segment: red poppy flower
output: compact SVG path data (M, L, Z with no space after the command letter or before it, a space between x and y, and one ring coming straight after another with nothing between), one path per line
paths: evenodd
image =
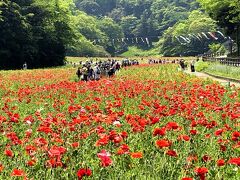
M166 126L167 128L167 129L171 130L171 129L175 130L178 129L179 126L178 123L174 122L168 122Z
M225 163L224 159L220 159L218 160L217 161L217 166L224 166L225 164Z
M229 164L233 164L239 166L240 166L240 157L236 157L238 158L231 158L228 162Z
M220 150L224 152L228 149L227 148L225 145L220 145Z
M123 139L127 138L128 137L128 133L126 131L122 131L124 132L121 132L121 135Z
M177 151L172 150L168 150L166 154L173 157L177 157L178 156L176 152Z
M211 157L207 155L204 155L202 158L203 161L206 162L211 160Z
M223 129L217 129L219 130L215 131L214 135L215 133L215 136L221 136L224 131Z
M34 166L36 163L36 159L33 158L27 162L27 165L30 166Z
M101 165L104 167L110 166L112 164L112 160L110 158L111 154L106 151L107 150L102 150L101 152L97 154L98 157L101 161Z
M158 136L156 135L164 136L166 133L166 128L164 127L162 128L155 128L153 132L153 136Z
M198 176L199 175L201 180L204 180L205 178L206 173L208 173L208 169L205 167L197 167L199 168L195 168L194 172L195 170L195 174L196 172Z
M134 158L142 158L143 157L143 153L141 152L133 152L132 154L131 152L131 157Z
M113 139L112 141L116 144L118 144L124 139L120 136L116 135Z
M233 141L237 141L238 140L240 136L240 132L236 131L232 133L232 139Z
M34 154L37 149L36 147L31 145L27 145L25 148L27 152L27 154L31 155L35 155Z
M103 135L100 139L96 141L95 146L99 147L97 146L103 146L108 144L109 143L109 139L108 135Z
M158 117L152 117L151 119L150 117L151 123L151 124L155 124L159 122L160 120L160 118Z
M180 140L189 141L190 139L191 138L187 135L179 135L178 140Z
M10 156L8 157L13 157L14 155L12 151L8 149L5 150L5 155Z
M46 140L43 138L36 138L34 141L34 143L38 146L42 146L47 144L47 140Z
M60 146L61 147L54 146L53 147L52 146L48 152L49 156L49 157L60 156L60 155L65 153L66 151L66 149L65 148Z
M196 135L197 134L197 130L190 130L190 134L192 135Z
M180 180L192 180L194 179L189 177L185 177Z
M70 145L74 148L80 147L79 146L79 142L75 142Z
M171 142L167 140L163 139L162 140L158 140L156 141L156 145L158 148L162 148L171 146Z
M118 155L127 154L128 154L130 149L128 145L124 144L120 146L117 152Z
M24 176L25 174L23 170L18 169L14 169L11 174L11 176Z
M86 169L84 168L80 169L79 169L77 173L78 179L80 180L84 177L82 176L91 176L92 174L92 173L91 169L87 168Z

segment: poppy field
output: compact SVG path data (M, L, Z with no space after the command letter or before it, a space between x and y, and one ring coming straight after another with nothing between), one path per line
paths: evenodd
M49 180L58 179L135 179L194 180L214 179L218 180L227 179L236 180L240 178L240 90L234 86L225 87L213 81L200 79L177 71L177 65L166 64L162 65L143 65L122 69L114 78L104 78L99 81L79 82L74 81L75 69L70 68L20 71L6 71L0 73L0 95L1 99L0 108L0 179L45 179Z

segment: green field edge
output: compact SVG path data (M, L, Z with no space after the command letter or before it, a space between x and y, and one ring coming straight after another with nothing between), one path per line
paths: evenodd
M201 72L205 74L213 77L216 78L228 81L231 81L236 83L240 83L240 79L236 79L228 76L221 76L217 74L207 72L203 71L204 72Z

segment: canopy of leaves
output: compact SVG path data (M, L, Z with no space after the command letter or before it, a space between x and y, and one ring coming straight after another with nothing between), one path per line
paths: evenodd
M240 22L240 5L239 0L230 0L232 1L226 0L197 0L202 6L205 11L215 20L216 20L218 24L222 27L226 29L226 31L229 35L233 35L234 27L238 25L239 26L240 25L239 20Z
M185 20L176 24L172 27L171 27L166 31L165 32L158 44L158 48L160 49L160 53L166 56L178 56L182 55L187 56L189 55L194 56L205 52L209 50L209 45L214 42L214 40L208 36L208 40L202 33L203 32L216 32L217 28L216 22L210 18L210 17L198 10L193 10L195 11L192 11L187 20ZM218 42L223 42L224 38L219 34L214 35L218 38ZM194 34L199 34L199 37L194 36ZM186 42L185 38L188 38L188 42Z
M67 22L68 20L68 16L62 17L67 13L63 8L59 7L59 3L55 3L49 4L38 4L38 2L31 0L19 1L21 0L4 0L0 5L2 20L0 23L0 68L9 69L21 68L23 63L27 62L29 67L33 68L40 67L44 67L61 65L64 63L65 51L65 44L71 43L71 35L70 28Z
M237 55L240 56L240 8L240 4L239 0L230 0L232 1L226 0L197 0L211 17L215 20L216 20L219 26L225 29L225 33L232 37L235 41L237 45Z
M5 69L21 68L23 63L27 62L29 68L55 66L64 64L64 59L65 55L78 56L101 56L116 55L116 52L122 52L126 50L128 46L134 45L146 50L156 48L153 52L157 52L167 55L195 55L209 50L210 41L202 42L196 38L190 43L181 43L176 37L183 35L196 34L202 32L216 31L218 25L225 28L228 34L235 37L234 30L240 19L240 6L238 0L130 0L29 0L1 0L0 5L0 68ZM199 2L209 15L208 17L204 12L199 11ZM148 42L143 40L148 37ZM137 37L140 41L135 41Z

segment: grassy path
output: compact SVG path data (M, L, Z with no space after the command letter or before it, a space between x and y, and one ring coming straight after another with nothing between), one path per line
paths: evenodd
M192 72L189 70L185 71L186 73L194 75L200 78L208 79L209 78L215 81L217 81L221 83L221 84L225 86L228 85L228 86L231 85L235 85L236 87L240 87L240 83L235 82L219 78L214 77L205 73L199 72Z

